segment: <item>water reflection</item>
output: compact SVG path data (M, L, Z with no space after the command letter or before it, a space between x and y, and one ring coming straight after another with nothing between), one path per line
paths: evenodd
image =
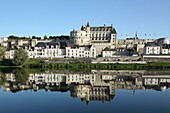
M87 104L91 101L111 101L114 97L116 94L116 90L121 89L134 90L149 90L151 89L161 91L165 91L168 87L169 89L170 77L170 71L146 71L142 70L136 71L122 70L124 71L106 70L93 70L89 72L81 72L59 71L48 72L38 73L28 73L28 71L24 69L17 69L12 72L8 73L0 73L0 85L3 86L3 90L6 91L10 91L14 93L21 91L30 90L36 91L39 90L43 89L48 92L49 91L67 92L68 91L70 92L70 96L74 98L79 98L84 102Z

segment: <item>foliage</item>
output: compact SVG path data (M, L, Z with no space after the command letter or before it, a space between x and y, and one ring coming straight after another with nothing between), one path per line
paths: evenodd
M20 36L16 36L12 35L7 38L9 39L30 39L30 37Z
M1 62L4 57L5 53L5 52L1 46L0 49L0 60Z
M69 36L66 36L63 35L59 36L49 36L49 39L56 39L65 40L69 40Z
M32 39L41 39L41 37L32 36Z
M111 69L118 70L135 70L152 69L169 69L170 67L170 62L150 62L146 64L118 64L120 63L112 64L113 63L99 64L101 63L96 64L88 63L91 61L87 59L71 59L71 58L66 61L65 61L66 59L53 59L48 61L50 62L43 62L48 59L30 59L29 61L24 67L28 68L33 69L37 68L45 70L51 69L64 70L94 70L113 70Z
M7 79L6 81L6 75L5 77L4 73L0 72L0 85L4 86L3 85L6 83Z
M48 39L47 34L46 36L45 34L44 39Z
M29 60L29 58L28 54L24 49L20 48L19 49L15 51L14 56L14 58L12 60L13 64L17 66L22 66L26 64Z
M99 70L111 70L113 69L115 70L122 69L120 70L125 69L138 69L136 70L140 69L144 69L145 67L145 65L141 64L100 64L84 63L51 63L53 62L49 63L37 63L39 62L33 63L34 62L26 64L28 65L28 64L30 65L26 67L33 68L46 69L50 69L65 70L65 69L68 70L94 70L92 69Z
M17 82L21 84L25 84L28 80L29 74L27 70L23 68L18 68L14 70L13 73L15 77L16 81Z
M12 59L4 59L1 61L1 65L4 66L14 66L14 65L11 60Z

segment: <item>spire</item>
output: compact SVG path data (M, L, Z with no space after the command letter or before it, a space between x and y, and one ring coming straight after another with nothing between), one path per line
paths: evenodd
M84 30L84 27L82 25L81 30Z
M87 27L90 27L89 22L87 22Z
M135 37L137 39L138 39L137 32L136 30Z

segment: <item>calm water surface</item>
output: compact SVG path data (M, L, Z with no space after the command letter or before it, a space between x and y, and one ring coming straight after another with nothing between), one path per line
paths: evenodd
M170 73L167 71L156 72L136 71L104 71L80 72L53 72L31 73L26 74L20 70L16 72L14 71L10 72L1 74L0 101L0 113L64 113L93 113L133 113L170 113L170 89L169 91ZM17 72L22 72L22 76Z

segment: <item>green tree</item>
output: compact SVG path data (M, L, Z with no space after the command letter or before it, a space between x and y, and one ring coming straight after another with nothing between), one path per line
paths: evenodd
M48 38L46 34L44 37L44 39L47 39Z
M19 49L15 51L14 56L14 58L12 60L13 64L17 66L22 66L26 64L29 60L29 58L28 54L24 49L20 48Z
M32 36L32 39L36 39L36 36Z
M2 61L4 57L5 53L5 52L1 46L0 49L0 61Z

